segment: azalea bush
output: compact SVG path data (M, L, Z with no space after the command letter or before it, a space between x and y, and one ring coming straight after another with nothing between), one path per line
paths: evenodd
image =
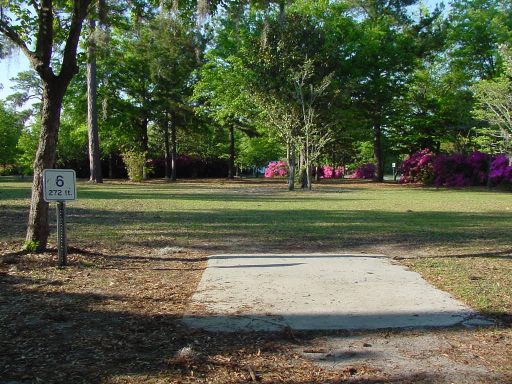
M356 169L352 174L348 176L348 178L355 179L373 179L375 176L376 170L376 168L375 164L371 163L367 163L359 166Z
M283 161L272 161L266 166L264 176L267 178L279 177L283 177L287 176L288 172L288 170L287 163Z
M493 158L488 154L480 152L474 152L468 155L464 155L459 153L434 155L428 148L413 154L407 157L400 167L401 174L400 183L413 183L420 182L429 185L434 185L438 187L462 187L484 185L490 180L493 185L512 185L512 167L507 156L500 155Z
M326 165L320 167L320 177L328 179L333 178L342 178L344 175L344 167L340 166L334 168L330 166Z
M440 155L436 157L433 163L434 175L435 175L434 186L457 187L463 187L477 185L484 185L487 181L490 157L486 154L481 152L474 152L468 156L460 154L444 155Z
M491 163L489 176L493 185L505 185L512 186L512 166L508 157L504 155L500 155L496 157Z
M433 165L434 155L428 148L417 152L407 157L400 166L399 171L402 175L399 181L401 183L415 183L419 182L427 184L431 183L433 179Z

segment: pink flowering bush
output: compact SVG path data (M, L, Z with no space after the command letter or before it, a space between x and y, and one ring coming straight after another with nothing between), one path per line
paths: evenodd
M487 181L489 165L489 155L479 152L474 152L468 156L460 154L444 155L440 155L435 158L433 165L435 178L434 182L435 186L456 187L463 187L477 185L484 185Z
M361 165L360 165L352 174L348 176L348 178L355 179L372 179L375 177L376 167L373 163L369 163Z
M330 166L327 165L325 166L320 167L319 172L320 170L320 177L323 178L333 178L333 168Z
M287 167L287 163L283 161L273 161L268 164L265 170L264 176L267 178L279 177L283 177L287 176L288 171Z
M407 157L401 165L399 169L402 175L399 181L401 183L414 183L421 182L429 185L433 179L433 169L432 165L434 158L434 154L427 148L426 148Z
M425 149L409 156L403 163L400 168L402 175L400 179L400 183L408 183L421 182L425 184L433 184L438 187L463 187L477 185L484 185L488 178L490 155L480 152L474 152L467 156L462 154L448 154L434 155L429 149Z
M342 178L344 174L344 167L340 166L339 166L334 169L330 166L327 165L320 167L320 177L328 179L333 178Z
M489 176L491 181L494 185L512 185L512 167L508 157L504 155L498 155L491 163Z
M490 155L477 151L470 154L467 159L468 166L472 169L472 176L474 185L484 185L487 181L489 170L489 163L491 159Z
M435 178L433 183L438 187L442 186L449 187L464 187L472 185L471 170L467 165L466 158L463 154L453 154L451 155L440 155L435 158L433 165Z

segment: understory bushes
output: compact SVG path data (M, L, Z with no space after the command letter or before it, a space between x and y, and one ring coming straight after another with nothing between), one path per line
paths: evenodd
M318 167L319 177L323 179L329 179L336 178L334 179L343 178L344 176L345 170L343 166L339 166L335 168L332 168L334 167L327 165L323 165L325 166ZM315 171L316 173L316 168Z
M376 167L375 164L371 163L367 163L361 165L357 167L353 173L348 176L348 178L355 179L373 179L375 176L376 171Z
M421 183L438 187L460 187L485 185L490 181L492 185L512 185L512 166L509 165L509 160L506 155L493 156L480 152L474 152L468 155L464 155L459 153L434 155L429 149L424 149L411 155L405 159L400 168L401 176L400 183Z
M287 163L283 161L272 161L266 166L264 176L267 178L278 177L282 177L287 176L288 172L287 165Z
M337 179L345 177L346 173L346 168L342 166L333 167L328 165L324 165L314 169L314 176L316 176L316 172L318 172L321 179ZM284 177L288 175L287 163L283 161L271 161L265 169L265 178ZM368 163L369 164L364 164L356 168L354 172L347 176L348 178L373 179L375 175L376 168L374 164Z

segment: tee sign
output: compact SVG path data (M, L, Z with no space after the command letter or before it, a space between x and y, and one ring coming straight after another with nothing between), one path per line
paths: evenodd
M76 200L76 175L74 170L60 169L45 169L43 172L43 197L46 202L61 202L65 201Z

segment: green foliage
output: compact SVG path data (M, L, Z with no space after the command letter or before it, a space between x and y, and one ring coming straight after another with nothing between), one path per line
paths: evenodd
M35 252L38 250L39 246L39 242L35 241L25 241L23 245L23 249L28 252Z
M23 126L20 116L13 111L8 109L1 101L0 104L0 166L14 165L18 151L17 146L22 132Z
M489 122L494 131L488 129L489 137L494 136L497 152L503 151L508 153L512 153L512 118L512 52L504 46L501 50L505 66L505 72L500 76L491 80L482 80L474 85L473 88L477 102L473 111L474 115L478 118Z
M125 151L122 155L122 157L127 169L129 179L132 181L139 182L143 180L144 172L144 168L146 164L146 152L129 151Z
M250 137L245 136L239 140L238 150L237 165L243 167L253 166L260 167L267 165L269 161L270 161L282 158L285 154L282 146L273 139L267 136L250 138Z
M277 124L286 125L298 138L305 114L300 102L308 99L315 88L328 78L329 83L314 109L308 126L330 136L318 157L325 163L359 165L373 160L373 145L359 144L371 140L375 127L381 127L385 164L427 146L436 151L448 148L465 151L475 147L502 150L504 144L494 137L503 133L484 107L482 96L494 85L495 93L506 94L502 76L504 64L497 47L512 38L512 9L501 0L455 0L447 13L426 11L426 7L416 8L417 0L383 1L314 1L310 0L276 1L261 0L256 2L210 2L212 18L203 19L201 33L197 27L196 2L162 3L163 10L156 3L136 2L127 7L112 3L109 17L97 30L99 126L103 156L119 153L120 148L133 148L152 157L162 156L165 126L171 123L178 127L178 153L208 157L226 157L229 149L227 129L235 127L237 165L262 164L283 157L286 139L277 142ZM85 55L83 49L78 58L81 69L66 95L58 149L58 162L78 161L86 156L86 134ZM37 25L35 14L19 0L8 2L12 22L23 37L33 42ZM18 106L28 99L41 97L40 82L32 71L18 75L18 92L10 97L10 103ZM33 158L37 131L21 130L14 161L22 168L30 168ZM61 53L65 26L69 24L70 3L56 5L55 33L56 39L55 62ZM300 90L297 86L297 76L306 63L311 66L310 76ZM482 77L489 80L474 87L469 86Z
M364 141L362 142L356 143L355 148L355 152L352 159L353 161L345 165L347 170L348 171L354 171L359 167L365 164L372 163L374 162L373 147L373 143L370 141Z
M470 82L480 79L491 79L500 73L498 51L499 45L508 42L512 37L512 7L505 5L506 1L500 0L454 0L451 4L451 8L449 16L448 40L450 44L449 57L452 71L460 73Z

